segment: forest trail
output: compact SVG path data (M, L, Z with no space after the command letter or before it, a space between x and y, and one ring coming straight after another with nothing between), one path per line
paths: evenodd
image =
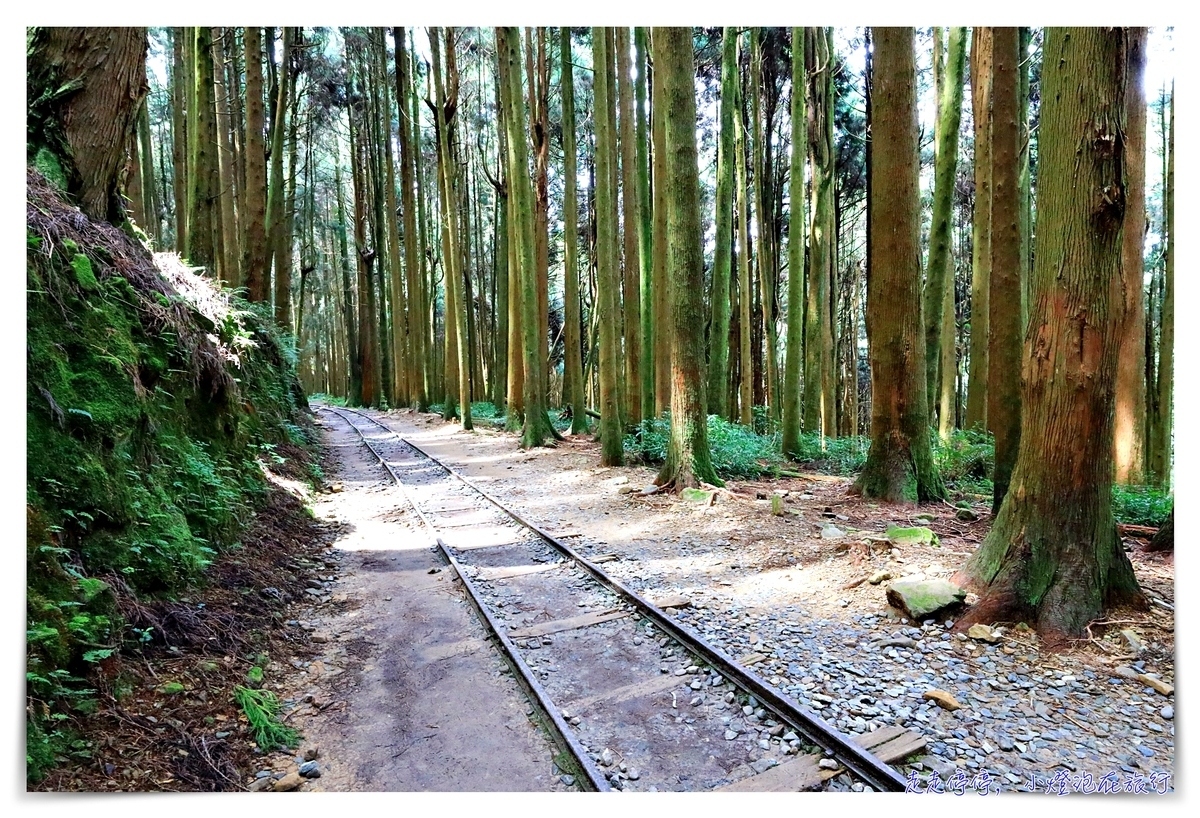
M571 436L556 448L521 451L510 434L485 428L469 434L433 415L363 410L590 558L609 555L604 569L640 593L681 593L693 600L678 621L735 656L757 651L766 658L754 669L775 687L821 710L822 716L851 736L874 724L904 723L931 742L919 769L947 774L964 765L989 772L1004 789L1026 787L1058 764L1099 779L1110 773L1166 786L1174 758L1173 701L1137 681L1140 672L1173 681L1174 615L1161 605L1119 617L1146 642L1140 656L1132 656L1117 630L1063 652L1045 651L1031 632L1005 628L997 644L952 635L942 622L908 623L886 604L884 584L866 582L871 575L945 577L970 552L991 522L981 507L978 522L960 522L951 508L897 509L846 496L849 479L815 474L766 482L735 481L711 505L637 493L654 478L650 466L599 467L599 444L587 436ZM333 675L316 683L321 714L294 722L321 751L323 775L314 789L562 790L549 742L524 715L527 705L446 571L432 551L415 515L348 428L325 423L329 481L343 485L313 507L318 516L350 523L337 544L344 570L331 605L310 623L328 642ZM1168 556L1131 552L1141 587L1172 605L1174 565ZM907 544L880 552L859 542L891 524L926 524L941 537L936 545ZM950 691L964 707L951 713L922 697L929 688ZM783 493L785 515L770 513L773 493ZM304 678L292 692L299 699L315 685Z
M401 492L395 489L349 428L333 421L322 424L328 479L342 490L319 496L312 509L318 518L342 523L343 532L333 544L342 568L331 605L320 606L304 625L323 652L293 683L298 701L312 694L315 714L291 721L305 736L304 746L318 745L322 776L310 788L329 791L545 791L565 789L554 772L552 746L527 716L527 702L511 675L501 674L502 663L443 560L430 549L429 537Z

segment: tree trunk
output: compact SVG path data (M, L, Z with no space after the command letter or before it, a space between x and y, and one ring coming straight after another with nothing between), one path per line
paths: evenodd
M172 97L172 154L175 225L175 251L182 255L186 245L187 221L187 181L189 177L187 169L188 151L187 116L190 64L187 58L188 47L187 42L190 29L182 27L171 28L172 50L171 91Z
M953 26L950 30L946 65L939 94L938 127L931 232L924 293L926 353L927 397L930 410L938 404L941 369L946 346L953 350L955 340L952 333L947 337L943 336L948 298L952 310L954 285L954 267L951 243L951 222L957 166L957 158L963 91L963 73L966 45L966 28ZM942 410L939 416L939 435L946 440L953 426L953 412Z
M618 298L616 198L612 183L612 167L616 157L616 138L610 127L609 111L613 106L613 73L608 28L592 28L595 73L594 82L594 118L596 133L596 191L598 277L600 401L600 431L603 465L618 466L623 464L623 445L617 384L620 341L618 331Z
M268 301L269 269L270 263L266 224L266 146L264 136L264 118L261 31L255 27L246 27L244 34L244 44L246 68L246 133L245 144L246 186L244 223L245 243L243 250L244 283L251 301L264 302Z
M1125 321L1121 337L1115 393L1114 460L1114 480L1121 484L1140 484L1145 482L1145 431L1146 409L1145 352L1145 308L1143 297L1146 179L1146 101L1143 87L1147 29L1131 27L1128 31L1128 77L1125 146L1128 159L1126 166L1126 211L1121 253L1125 288Z
M160 217L161 209L154 177L154 153L152 145L148 102L148 97L139 105L137 125L138 151L140 155L141 183L143 194L143 218L142 225L148 235L153 241L156 248L161 248L161 226Z
M1124 217L1126 30L1118 28L1046 29L1039 151L1038 253L1034 265L1034 297L1024 352L1023 411L1019 452L1010 487L989 534L960 574L979 586L981 599L959 623L1029 620L1052 646L1081 635L1106 606L1128 603L1145 605L1130 563L1121 546L1111 509L1114 387L1124 306L1123 272L1120 252Z
M623 249L621 270L623 291L624 337L625 421L632 426L641 422L642 416L641 332L640 233L641 220L637 192L637 171L633 116L633 93L631 72L629 27L619 27L615 30L619 123L618 139L620 156L621 202L623 233Z
M792 27L792 40L791 161L789 183L789 198L791 209L789 216L789 239L787 328L783 391L782 451L787 458L798 458L800 454L801 398L801 372L806 363L803 359L804 336L805 228L807 221L804 193L805 185L804 173L806 152L808 147L806 97L807 92L805 56L806 32L804 28ZM714 282L714 299L718 296ZM809 381L806 373L803 381Z
M89 218L122 224L127 220L120 187L127 149L134 139L139 106L148 89L145 68L147 45L145 28L87 28L41 27L30 29L27 41L27 90L29 105L27 120L27 145L31 161L43 147L56 159L66 180L66 190Z
M746 138L743 109L743 99L739 82L737 90L735 108L737 123L735 143L735 154L737 194L739 337L740 358L739 409L739 423L753 429L753 377L751 319L753 296L751 288L749 231L746 159Z
M872 438L867 460L854 489L864 496L891 502L913 502L942 499L946 492L932 459L926 398L924 339L921 318L920 279L918 155L914 32L913 28L874 28L872 111L873 150L870 183L872 201L888 203L886 207L872 207L868 229L872 235L871 272L867 287L867 324L872 384Z
M1172 84L1168 148L1168 161L1163 208L1166 250L1161 307L1161 326L1159 344L1159 363L1157 368L1155 437L1152 441L1152 477L1162 486L1171 486L1173 423L1174 282L1174 138L1175 131L1174 88Z
M214 29L213 43L215 106L219 186L218 191L219 227L221 238L221 255L222 279L228 287L237 287L241 285L238 261L239 249L235 219L234 190L234 159L230 134L230 96L226 76L224 41L226 29Z
M992 168L991 249L989 310L988 387L987 425L995 438L993 513L997 512L1005 494L1016 458L1021 429L1021 389L1018 375L1021 359L1020 202L1017 186L1019 178L1019 127L1017 121L1019 80L1016 69L1019 59L1019 30L1015 27L992 28L992 96L993 104L991 150Z
M285 131L292 42L294 36L290 27L284 27L282 36L283 46L281 65L282 80L277 83L277 94L275 98L271 124L270 173L267 202L269 257L274 263L274 312L276 323L285 328L290 325L290 301L287 294L290 289L290 270L282 269L280 248L288 231L285 222L285 190L284 167ZM356 185L356 213L359 195ZM368 375L364 369L364 389ZM360 302L364 295L360 289ZM376 399L372 396L370 406Z
M833 275L836 237L833 218L835 165L833 75L835 68L829 37L823 29L809 29L813 47L809 56L811 67L809 90L813 127L808 135L813 167L813 208L809 243L811 264L808 269L804 319L805 336L804 427L823 436L836 436L833 378L834 370L831 300L831 280Z
M219 208L217 201L219 178L217 164L216 126L213 87L213 73L211 28L196 26L192 41L193 77L193 90L189 101L193 103L193 109L188 112L189 147L188 222L189 226L184 254L191 264L204 268L215 279L219 278L218 259Z
M422 370L426 359L424 311L421 298L418 238L414 196L415 147L412 138L414 124L408 103L412 93L412 83L405 28L393 28L397 85L397 101L399 132L401 206L403 226L404 271L408 297L406 304L406 323L408 335L406 364L410 403L420 412L428 411L429 402Z
M653 303L655 332L655 416L660 417L669 408L671 400L671 347L669 311L670 300L667 267L667 213L665 195L666 162L665 113L660 104L663 95L661 71L654 67L652 78L651 128L653 159ZM651 39L652 50L657 47ZM656 51L653 56L658 59Z
M1147 545L1146 550L1151 552L1174 551L1174 510L1173 507L1167 519L1162 525Z
M659 68L663 73L661 104L666 116L666 201L668 213L668 267L671 280L672 332L672 388L670 438L666 460L654 483L672 487L677 491L703 483L722 485L713 468L707 437L704 365L703 255L696 139L695 74L691 28L660 28L655 31Z
M545 403L544 352L544 337L539 341L540 325L537 314L537 281L533 191L528 172L528 156L525 137L525 118L521 103L521 70L519 56L519 33L514 28L497 28L497 36L501 59L505 60L509 90L506 100L505 123L508 130L507 144L510 180L514 190L510 191L514 204L512 216L519 279L521 310L520 320L524 333L524 421L520 444L522 448L544 445L547 438L561 439L550 422Z
M578 229L577 174L573 71L570 27L561 27L560 34L562 116L562 142L564 157L564 318L565 322L564 381L571 397L571 434L584 434L588 431L582 367L580 336L581 328L577 243Z
M737 61L737 34L733 28L726 26L722 33L721 87L717 158L716 229L709 339L708 376L707 392L708 412L727 419L731 417L727 391L731 305L729 296L732 259L733 222L734 110L736 105Z
M636 172L639 224L638 228L641 325L641 346L640 353L642 408L642 417L653 417L655 413L655 398L657 358L655 351L655 333L653 307L653 272L652 223L648 131L646 115L648 78L647 41L646 28L639 27L634 29L635 59L637 76L635 82Z
M991 28L974 27L972 34L970 73L974 128L975 163L974 168L975 196L972 243L973 253L967 401L965 428L983 430L987 428L988 352L988 326L990 310L990 293L989 276L991 260L990 242L991 210L991 65L992 59Z
M777 423L780 418L779 389L779 375L777 359L778 342L777 338L775 284L777 272L771 237L769 182L769 139L770 123L764 115L761 96L763 83L762 48L759 38L760 28L750 28L751 77L751 129L753 136L754 205L758 251L756 256L762 313L763 341L765 355L763 356L765 401L769 417Z

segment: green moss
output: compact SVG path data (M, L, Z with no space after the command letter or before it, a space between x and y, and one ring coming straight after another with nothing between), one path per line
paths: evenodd
M44 146L38 150L34 162L39 172L56 187L60 190L65 191L67 187L67 180L61 164L56 156Z
M297 408L306 404L294 377L295 352L276 334L269 314L237 300L217 324L157 275L141 248L127 242L118 247L86 246L72 215L60 219L54 252L48 257L32 225L27 243L27 596L27 694L40 704L31 710L29 771L35 777L59 756L56 718L87 707L89 667L140 640L119 621L111 587L99 577L116 574L138 597L175 596L203 581L204 571L220 551L234 546L267 488L261 461L276 444L310 445L297 422ZM45 201L33 203L40 216L65 210L63 204L44 194ZM143 265L123 275L111 263L119 254ZM222 296L214 290L199 293L207 303ZM224 351L206 338L217 334Z
M891 543L902 546L909 545L938 545L939 541L937 536L930 528L921 526L913 527L901 527L890 524L885 535Z

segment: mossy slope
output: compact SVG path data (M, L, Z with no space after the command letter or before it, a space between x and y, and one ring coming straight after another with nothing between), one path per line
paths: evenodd
M216 553L235 544L266 484L261 459L273 456L274 446L307 443L296 421L305 401L296 381L291 346L276 333L268 316L223 293L171 255L155 256L114 226L89 222L32 168L27 175L27 622L30 767L39 767L55 722L70 704L87 703L86 676L124 646L156 639L156 633L126 633L117 614L118 600L175 596L203 582L204 570Z

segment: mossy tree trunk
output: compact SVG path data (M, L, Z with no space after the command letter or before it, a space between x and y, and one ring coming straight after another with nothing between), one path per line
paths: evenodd
M140 156L141 184L143 195L143 213L141 223L147 234L153 241L156 248L161 249L161 205L154 177L154 152L152 144L148 100L144 99L139 107L137 126L138 152Z
M1146 383L1145 376L1145 308L1143 296L1146 178L1146 103L1143 85L1146 56L1147 29L1131 27L1128 31L1128 86L1126 94L1126 213L1121 252L1125 287L1125 321L1122 333L1116 384L1114 431L1114 480L1122 484L1142 484L1145 480Z
M967 400L964 424L967 429L987 429L988 351L988 326L990 310L990 290L991 168L991 64L992 60L991 28L975 27L972 31L970 74L974 130L974 169L975 193L972 240L973 249Z
M346 339L346 351L349 362L347 398L352 405L362 405L362 395L363 391L361 353L359 342L357 313L355 309L354 294L352 289L348 245L348 230L344 191L341 174L341 162L334 162L334 181L337 209L337 233L341 282L343 322ZM335 154L340 151L335 140Z
M352 98L358 96L358 102L349 106L349 135L354 197L353 227L357 264L357 308L358 364L361 380L361 405L374 407L379 405L380 396L379 391L380 375L377 309L373 277L373 267L378 250L368 241L368 220L367 203L370 199L366 151L362 130L365 113L361 95L356 93L356 78L353 70L354 60L347 59L348 72L347 81Z
M954 269L951 241L951 222L957 166L958 143L963 94L963 75L966 46L966 28L952 27L949 34L945 69L940 78L939 102L931 233L924 291L926 355L927 398L930 409L940 406L939 432L943 439L947 438L954 423L952 404L948 411L939 405L941 374L946 346L953 350L956 338L944 335L947 301L953 309Z
M230 125L231 96L226 77L226 62L224 41L230 29L214 29L213 43L216 132L217 136L218 176L219 230L221 241L222 281L229 287L240 287L239 253L234 196L235 188L234 156Z
M791 206L788 246L788 297L785 363L783 376L782 449L785 456L795 458L800 454L801 397L801 371L805 364L803 357L804 337L805 227L807 219L804 194L805 184L804 174L807 145L806 75L805 54L806 33L804 28L792 27L791 163L789 181L789 198ZM714 279L714 301L718 293Z
M711 318L708 346L708 379L707 388L708 412L726 419L730 418L728 389L729 339L731 304L729 296L732 259L733 226L734 110L736 105L737 63L737 35L734 28L726 26L722 33L721 87L717 156L716 231L711 304Z
M506 405L506 427L510 432L521 429L524 422L524 349L522 333L522 306L521 269L518 254L518 233L522 226L516 212L516 195L511 166L506 166L507 195L503 201L507 209L505 219L508 230L507 253L507 349L508 353ZM497 72L501 110L500 123L503 130L499 141L507 164L508 148L508 135L512 130L506 121L512 104L509 99L512 86L508 76L509 64L500 47L500 33L497 29ZM518 95L516 104L521 103Z
M1020 200L1017 185L1019 178L1019 155L1018 94L1019 30L1015 27L992 28L992 120L991 157L992 162L991 257L990 271L987 424L995 439L993 512L999 511L1016 458L1021 429L1021 388L1019 374L1021 357Z
M596 174L597 278L599 320L600 434L602 449L602 464L609 466L623 465L623 443L617 382L618 378L620 338L618 329L617 212L613 165L616 160L616 136L613 132L609 112L613 108L614 74L610 44L611 36L608 29L595 26L592 30L593 46Z
M815 28L808 31L811 46L808 50L810 110L813 126L807 137L813 170L812 194L813 204L809 239L810 264L807 270L804 322L805 337L803 423L806 429L824 436L836 436L834 377L835 370L832 319L832 283L835 270L836 236L834 216L836 159L834 136L834 95L833 76L835 69L831 30Z
M868 279L866 321L871 367L872 393L871 443L867 460L854 488L864 496L896 503L943 499L946 492L932 459L926 398L924 335L921 323L917 117L913 28L873 28L872 161L869 185L873 203L887 203L886 207L871 207L869 221L871 274Z
M1010 485L991 531L960 574L979 587L980 600L958 625L1016 619L1030 621L1051 645L1082 634L1107 605L1145 604L1130 563L1121 546L1111 509L1113 407L1124 302L1124 274L1120 252L1125 211L1126 30L1118 28L1048 28L1045 35L1036 234L1040 248L1034 263L1034 296L1024 351L1023 414L1018 457Z
M770 169L770 122L763 109L762 90L764 84L763 53L759 27L750 28L749 43L751 64L750 77L751 99L751 131L753 135L752 156L753 165L757 248L756 258L761 306L764 353L762 360L764 393L769 417L777 423L780 419L778 348L775 287L778 273L773 244L773 226L771 222Z
M753 292L751 288L749 228L748 208L749 204L746 163L746 140L741 83L737 85L735 97L735 115L737 122L735 138L735 164L737 206L739 335L739 424L753 428L752 408L753 402L752 319Z
M519 55L520 35L514 28L497 28L497 45L502 59L507 61L506 69L509 91L506 97L505 123L507 128L508 173L512 190L513 209L511 215L519 278L524 357L524 421L520 444L522 448L545 445L547 438L561 439L551 423L547 412L544 368L545 354L544 336L539 338L540 331L538 317L535 223L533 192L528 170L528 155L525 136L525 117L521 102L521 69Z
M182 255L186 244L187 220L187 161L188 155L187 106L190 71L190 63L187 57L189 27L176 27L171 29L172 59L170 78L172 106L172 163L175 229L175 250ZM261 113L261 60L260 56L260 89L259 96Z
M670 440L666 460L655 481L659 485L672 487L677 491L705 482L721 486L712 465L707 436L704 366L703 252L696 140L695 70L691 28L660 28L656 30L659 69L663 72L663 96L661 102L666 117L666 202L668 214L668 267L671 280L672 332L672 387Z
M564 293L565 331L564 381L567 385L571 409L571 434L585 434L588 430L581 353L581 314L579 288L578 252L577 150L575 130L574 85L570 27L561 27L560 36L562 117L562 144L564 156Z

